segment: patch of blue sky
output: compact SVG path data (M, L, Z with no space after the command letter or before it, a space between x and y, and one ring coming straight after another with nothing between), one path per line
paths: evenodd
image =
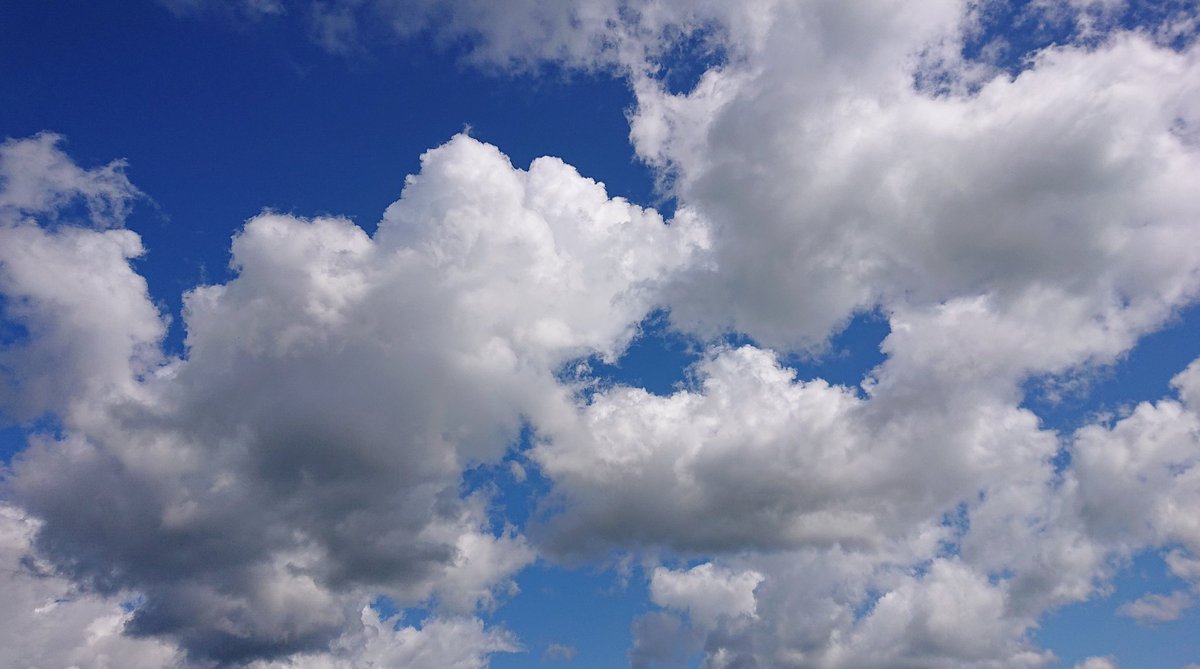
M13 312L14 307L12 298L0 293L0 350L7 348L21 345L28 342L30 334L28 329L22 321Z
M1015 74L1027 68L1030 54L1049 46L1066 44L1070 42L1075 33L1075 25L1062 15L1048 11L1044 6L1031 0L1016 0L1011 2L996 2L982 3L979 30L968 37L963 46L963 54L967 59L985 61Z
M686 34L677 36L669 42L669 46L656 60L659 70L654 74L665 90L672 94L683 95L690 93L708 70L721 67L728 61L728 54L722 43L719 33L714 26L702 26Z
M878 311L857 313L843 329L831 337L826 348L814 354L794 353L783 356L781 362L796 370L799 379L824 379L830 383L853 388L860 385L870 372L887 359L881 348L883 341L891 332L886 316Z
M10 465L14 456L25 448L27 444L28 432L25 427L14 425L10 425L5 427L0 427L0 462L4 466Z
M115 156L127 158L129 179L153 200L137 207L128 225L142 235L148 253L137 261L154 297L173 315L179 315L182 293L195 285L229 280L229 240L236 227L265 208L304 216L345 215L372 232L385 208L400 195L405 176L419 171L419 155L468 127L476 138L498 145L519 168L542 155L560 156L584 175L605 183L608 193L648 207L658 201L648 169L632 157L625 110L634 103L625 82L607 74L546 76L487 74L465 66L422 39L382 46L380 52L348 60L324 53L310 42L301 16L264 20L254 26L253 39L218 22L179 20L153 2L126 3L118 13L101 3L66 1L47 7L39 3L8 6L0 26L0 88L19 92L0 105L0 137L24 137L49 128L66 136L70 154L85 167L105 164ZM183 337L177 317L167 348L178 350Z
M887 359L881 347L890 330L886 316L877 310L856 313L843 328L830 336L825 344L812 350L788 351L778 352L780 364L795 371L797 379L803 381L822 379L832 384L861 389L861 383L872 371ZM747 345L760 346L753 338L733 332L725 337L725 344L732 347Z
M597 389L617 384L640 388L657 395L663 396L694 387L691 369L704 355L705 343L673 328L667 312L658 309L639 323L639 333L616 362L606 363L596 355L568 363L560 373L565 378L577 374L579 364L585 364L587 377L595 382L594 386L584 388L585 399ZM890 331L886 317L877 311L857 313L841 331L832 336L826 346L815 352L783 352L779 354L780 363L794 370L799 380L825 379L828 383L857 387L869 373L887 359L880 347ZM753 338L737 333L731 333L710 344L734 347L759 345Z
M11 417L0 414L0 466L6 467L11 466L14 458L29 445L30 439L36 436L51 439L60 439L64 436L61 423L56 417L49 415L42 416L26 423L16 423Z
M583 389L587 398L594 390L614 385L622 385L640 388L657 395L667 395L687 387L689 379L688 369L703 356L702 345L696 340L672 328L668 313L657 309L639 323L637 335L616 361L607 363L598 356L591 356L583 360L570 363L562 370L565 375L573 374L580 363L586 365L586 377L596 382L595 386Z
M980 3L981 17L980 29L968 37L963 46L963 54L967 59L986 61L1015 75L1031 66L1030 56L1043 48L1076 44L1092 46L1100 43L1114 30L1133 30L1158 35L1179 50L1196 38L1197 26L1181 30L1172 36L1162 35L1161 29L1175 18L1194 12L1195 4L1193 0L1130 0L1118 3L1090 3L1077 8L1068 7L1065 3L1047 3L1034 0L1015 0L1008 2Z
M1180 311L1166 326L1141 338L1134 348L1113 365L1085 371L1078 375L1065 378L1039 376L1026 380L1024 406L1038 415L1044 427L1066 433L1090 422L1107 417L1116 418L1128 413L1137 403L1175 396L1169 381L1200 355L1200 305L1192 305Z
M1088 601L1064 607L1045 616L1033 636L1034 641L1053 650L1060 660L1056 666L1067 668L1090 656L1113 656L1120 666L1141 669L1179 669L1190 663L1200 663L1200 639L1195 632L1200 626L1200 609L1192 608L1184 612L1177 620L1150 625L1140 623L1117 612L1118 607L1150 593L1167 594L1186 585L1167 571L1162 552L1153 551L1140 554L1114 579L1110 593L1095 596Z
M531 447L534 434L527 425L522 430L516 442L511 445L508 454L499 462L478 464L465 470L462 476L461 495L484 494L488 500L489 519L495 532L503 531L508 524L524 529L532 519L545 514L547 500L551 490L551 481L543 475L539 467L524 456L524 452Z
M578 650L575 659L568 665L574 669L607 669L628 665L627 652L632 643L630 623L635 617L656 608L649 602L645 575L636 570L626 575L617 569L572 569L543 562L522 572L516 579L521 592L498 610L492 618L518 634L528 652L520 654L494 656L490 666L494 669L515 669L554 663L541 656L552 643L570 646Z

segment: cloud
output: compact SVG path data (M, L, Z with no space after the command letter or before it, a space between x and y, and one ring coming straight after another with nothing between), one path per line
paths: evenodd
M1119 666L1113 658L1109 657L1090 657L1075 665L1075 669L1118 669Z
M650 579L650 598L655 604L688 613L692 622L701 626L713 626L719 617L754 616L756 607L754 590L763 579L763 575L752 571L736 573L715 567L710 563L705 563L687 570L677 571L661 567L653 569Z
M361 627L350 629L333 642L329 652L294 656L286 660L270 661L259 660L248 665L248 669L352 669L358 667L410 667L414 669L483 669L488 666L490 655L498 653L514 653L523 650L512 634L503 630L487 629L480 619L458 616L431 618L419 626L402 626L398 621L383 618L374 609L367 607L362 610Z
M458 487L464 466L498 460L517 436L524 416L550 421L571 409L572 389L559 386L557 369L579 355L617 356L655 301L654 284L706 242L702 231L683 217L667 226L657 214L606 196L602 187L555 159L538 159L526 170L515 169L497 149L461 135L427 154L372 238L343 218L304 219L268 212L250 219L232 241L233 280L185 294L186 357L165 362L156 347L163 321L127 260L141 251L132 231L40 226L35 219L5 220L0 284L10 298L8 316L35 335L7 352L17 363L10 402L27 418L51 411L61 422L61 434L39 434L15 459L4 488L11 498L41 521L35 548L62 574L101 596L134 591L143 599L126 624L128 634L178 643L192 659L234 663L324 652L380 593L406 606L435 599L440 612L460 616L491 608L515 588L510 577L535 558L530 544L515 529L491 526L485 493L462 496ZM65 201L57 192L30 201Z
M176 648L156 640L134 639L123 634L123 627L130 617L120 596L107 597L82 592L71 582L32 556L32 542L39 523L15 507L4 503L0 508L0 597L6 604L0 608L0 664L11 667L68 666L84 669L101 669L117 666L133 669L156 669L176 663L180 658Z
M126 632L139 598L128 592L123 596L106 596L84 592L47 563L36 558L33 542L39 523L13 506L1 505L0 514L0 592L5 602L0 618L0 663L14 667L67 666L82 669L104 669L117 666L133 669L158 669L186 664L183 650L164 640L133 637ZM487 627L477 618L461 616L434 617L417 626L400 625L396 619L385 619L369 606L362 611L359 625L351 624L326 650L275 661L256 661L246 665L254 669L348 669L365 666L401 666L416 669L484 669L491 654L520 652L522 648L509 631Z
M568 662L575 659L579 651L573 646L556 643L550 643L542 654L542 659L546 661L564 661Z
M1118 545L1176 544L1193 558L1200 553L1200 524L1183 510L1200 500L1200 435L1200 416L1194 384L1200 364L1194 362L1171 381L1181 399L1166 398L1137 405L1130 415L1110 425L1096 424L1084 427L1076 433L1072 451L1072 475L1076 482L1080 513L1093 535ZM1197 576L1187 568L1188 559L1178 552L1173 561L1182 576Z
M932 96L912 86L915 53L954 23L954 15L900 17L908 10L885 10L856 26L864 53L815 52L820 38L799 39L785 30L747 65L711 71L689 95L668 94L652 82L641 82L632 136L641 156L675 173L675 193L715 228L714 258L680 279L673 315L680 324L710 333L731 327L777 347L817 347L855 313L880 308L887 314L926 313L959 305L982 305L998 331L1028 332L1045 347L978 352L1037 370L1055 371L1093 358L1111 359L1194 295L1196 256L1170 248L1198 220L1182 185L1197 169L1196 151L1173 128L1196 123L1196 91L1177 86L1178 74L1196 68L1196 55L1157 48L1140 37L1123 36L1094 51L1072 48L1047 50L1021 76L989 78L975 92ZM835 18L800 14L777 21L778 27ZM987 338L959 340L960 347L991 347ZM1044 323L1033 314L1061 314L1056 322ZM1116 92L1113 82L1129 82L1128 96ZM1150 260L1162 252L1175 256L1170 263ZM812 63L797 73L794 62ZM854 57L853 66L835 59Z
M1185 591L1180 590L1166 595L1152 593L1121 605L1117 610L1118 614L1132 618L1141 624L1153 624L1177 620L1184 612L1194 604L1192 597Z
M680 666L698 649L701 641L679 617L673 614L662 612L650 612L634 619L632 626L633 645L629 653L631 669L647 669Z
M85 169L77 166L61 148L65 141L60 134L42 132L30 138L21 140L7 139L0 146L0 209L7 222L24 215L47 217L52 223L61 212L77 201L85 204L90 224L99 227L121 226L132 202L142 196L125 175L125 161L117 160L100 167Z
M146 373L162 360L156 346L165 332L165 320L149 299L146 281L129 267L129 261L144 253L140 238L131 231L117 228L140 193L126 178L121 160L88 170L78 166L61 150L62 138L46 132L25 140L8 140L0 145L0 291L5 297L6 317L21 324L25 333L0 349L0 400L8 416L28 422L47 413L63 414L88 412L93 399L133 393L137 375Z

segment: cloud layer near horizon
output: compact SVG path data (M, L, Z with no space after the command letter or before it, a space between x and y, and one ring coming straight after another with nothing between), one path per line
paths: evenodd
M482 618L515 592L513 576L536 559L597 560L616 552L644 566L655 611L634 621L633 665L653 667L702 651L706 667L1031 667L1052 661L1028 636L1045 612L1096 594L1124 560L1146 549L1166 549L1173 574L1200 587L1200 427L1200 360L1173 379L1174 394L1065 435L1046 429L1023 403L1025 382L1045 375L1066 382L1114 361L1196 298L1200 280L1200 230L1200 49L1179 39L1180 14L1136 30L1114 29L1122 4L1036 3L1040 10L1076 25L1076 43L1039 50L1019 74L962 52L986 19L988 3L627 3L520 3L497 16L490 3L328 3L314 16L330 49L346 50L362 15L419 16L446 35L473 34L472 60L511 68L547 62L620 72L635 91L630 140L680 205L673 220L618 199L555 157L516 169L498 149L461 134L427 153L372 237L347 220L264 213L248 220L232 240L233 279L185 295L186 357L172 360L161 351L166 322L131 263L144 249L121 219L139 194L118 163L87 170L72 163L54 134L6 142L0 150L0 281L7 317L25 333L1 352L3 410L21 422L50 417L60 428L34 435L4 480L1 592L24 604L5 612L11 661L154 666L174 661L254 666L484 667L490 653L519 651L519 639ZM669 309L673 327L706 346L690 385L665 395L592 380L580 359L616 360L652 310ZM462 487L463 469L504 459L527 424L535 435L523 461L552 483L545 513L527 528L493 521L486 492ZM819 354L829 338L863 311L886 317L885 361L853 388L798 376L780 361L789 350ZM723 55L688 91L670 91L659 74L670 46L684 39ZM1175 617L1194 600L1182 590L1131 601L1124 611L1143 622ZM420 626L382 618L370 603L380 596L434 610ZM728 332L749 336L754 345L726 345ZM46 616L45 599L61 600L64 613ZM18 634L35 626L58 639Z

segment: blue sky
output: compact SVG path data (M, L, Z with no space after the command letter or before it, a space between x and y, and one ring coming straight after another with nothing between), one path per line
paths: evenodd
M0 8L0 457L0 598L0 663L7 666L356 667L1024 667L1181 669L1200 665L1200 361L1200 133L1200 14L1190 2L1045 0L1037 2L616 2L144 0L126 3L26 3Z

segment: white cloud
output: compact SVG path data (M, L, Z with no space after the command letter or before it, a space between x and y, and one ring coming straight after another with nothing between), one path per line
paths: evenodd
M1090 657L1075 665L1075 669L1118 669L1119 666L1113 658L1109 657Z
M754 590L763 579L763 575L752 571L736 572L716 567L711 563L704 563L687 570L678 571L660 567L654 568L650 578L650 597L655 604L687 613L694 624L704 627L712 627L720 617L754 616L756 608Z
M1124 615L1144 624L1153 624L1177 620L1183 613L1195 603L1188 592L1180 590L1167 595L1152 593L1121 605L1117 611L1120 615Z
M120 160L95 169L81 169L61 150L62 138L47 132L26 140L9 140L0 145L0 291L6 298L6 317L22 322L27 334L0 350L0 401L11 417L30 421L48 412L82 414L96 409L94 401L133 393L137 378L161 361L156 347L165 331L164 319L150 301L145 280L129 267L129 260L144 253L139 237L126 229L106 229L121 224L132 201L141 195L126 178ZM77 203L84 203L83 222L93 227L70 226L79 220L63 220Z
M1138 37L1124 37L1097 51L1064 49L1043 53L1035 67L1014 80L994 78L973 94L931 97L911 87L913 61L904 57L933 37L927 32L898 25L851 69L802 51L817 42L780 29L777 46L751 65L716 72L690 97L670 96L649 87L634 118L634 138L642 155L676 170L679 197L715 227L714 264L682 279L674 305L677 321L708 332L731 326L776 346L817 345L856 311L881 307L886 312L928 311L946 305L984 300L995 327L1039 333L1027 352L981 351L986 356L1022 355L1012 362L1050 371L1095 358L1110 359L1194 295L1197 257L1171 241L1195 234L1196 207L1184 184L1198 171L1196 150L1175 134L1178 120L1194 124L1200 109L1194 88L1177 85L1184 73L1197 68L1196 56L1156 48ZM642 135L642 121L671 130L661 139ZM991 344L986 338L959 341L965 351ZM823 64L797 73L792 63L814 61ZM1046 313L1059 314L1058 322L1042 323ZM863 23L863 33L881 30L873 23Z
M116 160L98 168L84 169L75 164L61 148L64 140L60 135L44 132L23 140L9 139L0 144L0 210L7 224L16 222L22 214L48 217L53 221L61 211L79 200L86 206L90 224L101 228L122 224L132 202L141 195L124 174L125 161Z
M1026 622L1006 615L1004 589L990 584L981 574L954 560L935 560L924 577L908 579L880 598L872 610L844 644L835 643L830 653L834 666L986 666L999 664L1013 666L1040 666L1049 661L1048 655L1023 647L1022 638Z
M657 214L606 196L602 187L555 159L538 159L527 171L515 169L497 149L461 135L429 153L372 238L343 218L302 219L268 212L249 220L233 241L234 280L197 288L185 295L186 358L154 367L163 322L127 261L141 249L132 231L39 226L34 220L5 221L1 284L17 306L7 315L35 333L29 345L6 352L16 360L14 387L46 386L44 393L15 392L8 401L28 415L52 410L63 423L63 438L39 437L17 457L6 486L13 499L43 520L36 548L68 577L99 593L134 591L146 598L127 623L131 633L175 640L195 658L237 663L262 657L321 651L375 594L386 594L405 606L434 597L442 613L460 615L491 608L516 590L510 577L535 557L525 537L510 529L491 527L483 493L462 499L457 486L464 466L500 459L527 416L550 422L571 411L571 392L554 377L559 367L579 355L616 356L656 301L655 285L705 243L703 232L683 214L668 227ZM63 201L53 193L37 201Z
M1187 403L1168 398L1139 404L1130 415L1110 425L1097 424L1085 427L1076 433L1072 451L1072 475L1076 481L1081 515L1092 534L1116 545L1134 545L1176 543L1194 555L1200 555L1200 522L1187 510L1200 501L1200 416L1191 387L1197 367L1194 362L1172 381ZM1182 572L1184 560L1179 560Z

